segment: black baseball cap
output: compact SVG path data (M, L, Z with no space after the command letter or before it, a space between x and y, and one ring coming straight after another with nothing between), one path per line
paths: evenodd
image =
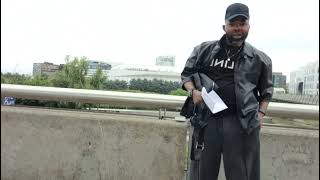
M230 5L229 5L226 11L225 18L225 20L229 20L228 21L238 16L242 16L246 18L247 19L249 19L249 10L248 6L247 6L244 4L239 3L235 3Z

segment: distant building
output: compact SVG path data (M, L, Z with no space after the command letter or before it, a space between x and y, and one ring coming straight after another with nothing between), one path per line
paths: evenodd
M303 71L299 70L298 70L291 72L290 75L289 90L289 94L303 94Z
M273 72L272 75L272 80L275 88L284 88L285 90L286 86L286 76L284 75L280 72Z
M319 65L317 60L316 62L310 63L303 67L302 67L298 70L294 71L290 73L289 92L291 94L300 94L315 95L319 95Z
M56 73L57 71L62 69L64 65L64 64L57 65L52 63L46 62L42 63L33 63L33 76L39 75L42 74L40 75L45 75L50 76Z
M274 94L285 94L286 92L284 88L274 88L273 91Z
M156 64L154 65L161 66L169 66L174 67L175 65L175 56L158 56L156 59Z
M88 69L87 76L93 76L96 72L99 67L102 69L102 72L106 77L107 75L108 70L111 70L112 66L113 65L104 62L93 60L88 60Z
M112 70L108 70L108 80L122 80L127 82L128 83L133 79L144 79L151 80L155 79L167 81L173 81L180 82L181 80L181 72L175 72L173 71L173 67L169 67L157 65L156 66L152 65L139 65L119 64L114 66L113 66Z

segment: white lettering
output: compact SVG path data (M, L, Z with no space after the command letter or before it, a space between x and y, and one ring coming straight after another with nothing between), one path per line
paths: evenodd
M232 61L231 64L232 65L226 68L233 69L234 69L234 61Z
M221 60L217 59L213 59L211 62L210 66L212 67L213 66L220 66L221 68L234 69L234 61L229 60L231 59L223 60L223 59Z
M221 64L220 67L223 67L224 60L218 61L220 60L216 59L214 66L216 66L220 64Z
M224 65L225 63L224 67L227 68L228 62L231 60L229 58L225 61Z
M210 65L211 66L213 66L213 64L215 60L213 59Z

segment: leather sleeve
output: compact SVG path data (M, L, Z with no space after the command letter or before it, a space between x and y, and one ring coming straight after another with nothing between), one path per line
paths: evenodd
M272 74L272 62L270 58L265 54L262 52L259 53L259 58L261 58L262 64L261 70L261 74L259 79L258 90L260 95L259 102L264 101L271 101L273 93L273 89Z
M192 78L193 74L198 72L198 68L197 68L196 64L198 60L198 56L200 49L200 45L194 48L193 51L190 56L187 60L184 68L181 74L182 85L182 89L186 90L184 86L184 83L194 80Z

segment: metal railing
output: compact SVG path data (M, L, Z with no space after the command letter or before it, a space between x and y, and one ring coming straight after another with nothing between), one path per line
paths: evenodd
M15 85L9 84L1 84L1 98L10 96L17 98L41 100L67 101L76 102L119 105L123 106L142 107L150 108L150 107L174 109L178 109L181 108L186 98L185 96L177 96L165 95L142 93L118 92L110 91L64 88L35 86ZM270 102L267 114L270 116L287 118L304 119L310 119L319 120L319 106L313 105L290 104L286 103L278 103Z

